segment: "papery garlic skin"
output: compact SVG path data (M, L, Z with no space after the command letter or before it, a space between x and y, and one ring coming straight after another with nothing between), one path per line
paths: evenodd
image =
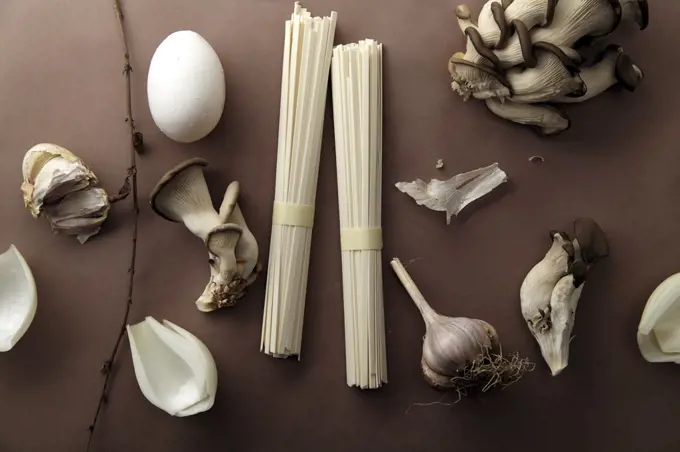
M0 255L0 352L6 352L12 349L24 335L34 319L37 308L37 290L34 278L31 270L23 256L15 246L11 245L7 251Z
M213 356L203 342L184 329L166 320L161 324L150 316L136 325L127 325L127 329L135 373L140 389L150 403L173 416L184 417L207 411L213 406L217 389L217 369Z
M650 296L644 308L638 328L637 335L637 340L640 351L645 360L652 363L658 363L671 362L680 364L680 272L670 276L657 286Z
M457 215L469 204L482 197L501 185L508 180L507 174L495 163L489 166L458 174L447 180L432 179L427 183L420 179L410 182L399 182L395 184L396 188L413 198L418 205L423 205L432 210L446 212L446 221L449 225L453 215Z
M99 182L96 176L85 164L82 160L63 147L48 143L40 143L26 152L22 165L23 181L21 188L25 206L35 219L44 214L49 220L54 233L65 233L71 235L76 235L81 244L100 231L102 224L106 221L110 208L107 192L96 186Z

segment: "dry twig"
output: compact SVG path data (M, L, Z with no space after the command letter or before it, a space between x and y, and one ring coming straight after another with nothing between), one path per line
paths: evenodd
M132 114L131 89L130 73L132 72L124 23L124 19L119 0L113 0L113 5L118 22L124 49L124 55L125 63L123 71L126 89L126 108L127 114L125 120L129 127L131 139L129 157L130 161L125 180L118 194L110 197L109 202L113 203L123 200L131 193L133 202L133 225L131 249L131 259L128 271L128 292L125 312L114 347L109 358L101 367L101 371L105 376L104 384L93 420L89 428L89 437L86 450L89 451L101 411L106 402L112 375L111 368L116 357L125 332L132 303L133 288L136 258L139 209L137 179L136 153L140 151L143 145L143 134L136 130Z

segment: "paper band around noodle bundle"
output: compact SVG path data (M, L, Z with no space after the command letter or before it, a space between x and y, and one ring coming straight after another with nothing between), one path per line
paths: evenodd
M315 210L313 206L298 204L293 204L274 202L273 217L272 223L275 225L282 225L303 227L311 229L313 227Z
M378 250L383 249L382 228L350 228L341 230L341 251Z

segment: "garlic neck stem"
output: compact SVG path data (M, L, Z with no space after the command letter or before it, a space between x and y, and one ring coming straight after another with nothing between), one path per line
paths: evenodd
M401 262L398 258L393 258L391 265L395 273L406 290L419 310L427 326L436 319L437 314L430 306Z

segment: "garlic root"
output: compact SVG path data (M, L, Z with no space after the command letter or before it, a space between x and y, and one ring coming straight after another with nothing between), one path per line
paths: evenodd
M509 358L503 355L496 330L485 321L460 317L454 318L440 315L429 305L399 259L395 258L390 262L393 270L419 310L426 325L421 364L424 379L434 388L443 390L450 389L456 390L461 397L477 393L484 393L494 388L507 386L519 380L525 372L533 370L533 365L526 359L513 355Z

